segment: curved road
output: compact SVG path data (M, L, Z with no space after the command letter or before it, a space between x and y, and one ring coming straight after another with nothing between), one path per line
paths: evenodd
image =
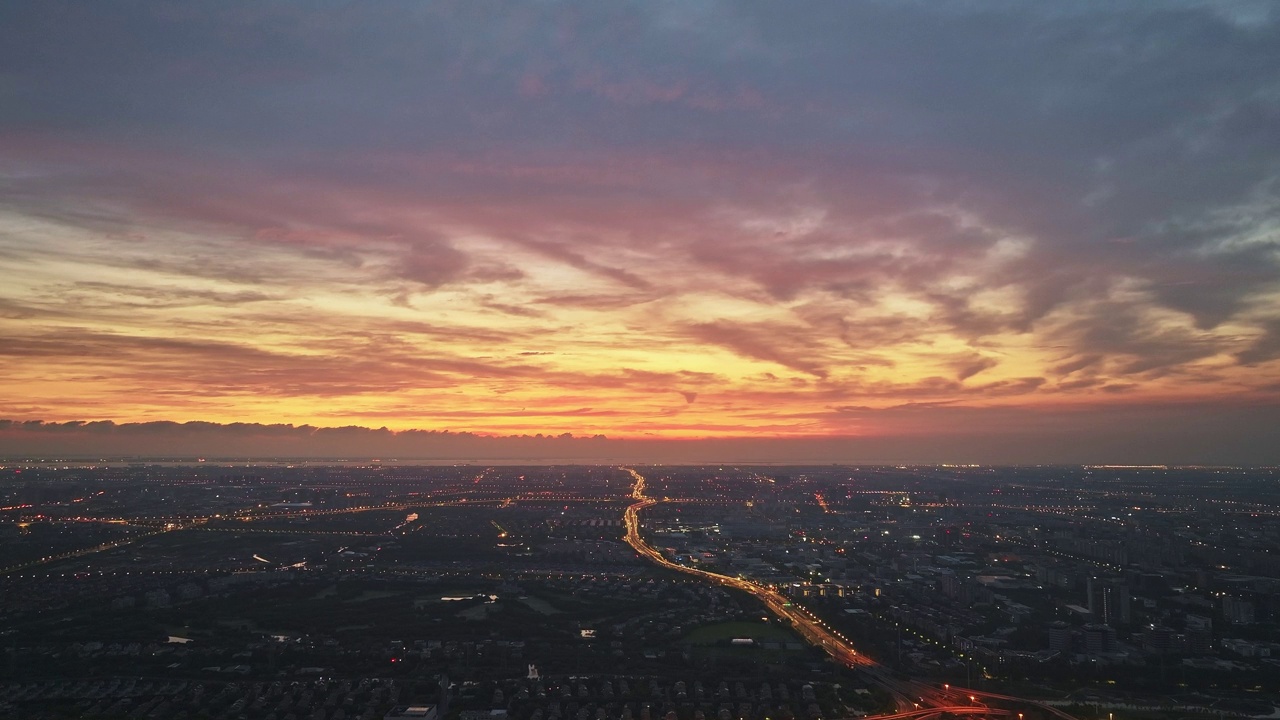
M842 637L827 628L825 624L772 588L748 580L681 565L670 561L641 537L639 530L639 512L660 502L646 494L646 479L632 468L622 468L635 479L631 495L633 502L624 513L625 541L642 556L660 566L750 593L759 599L775 615L788 621L803 638L847 666L858 669L892 695L900 712L883 718L922 718L944 712L955 714L1012 715L1010 711L986 707L976 701L979 697L1023 703L1048 711L1062 720L1077 720L1064 712L1029 700L950 686L940 689L918 681L900 680L891 676L886 669L858 651ZM951 695L970 700L971 705L958 705Z
M894 697L900 711L913 714L921 708L951 708L953 703L944 699L937 690L921 684L896 680L866 655L861 654L844 639L827 628L823 622L792 602L773 588L744 579L698 569L671 562L641 537L639 530L639 512L658 503L658 500L647 496L644 477L632 469L625 469L635 480L631 496L635 502L627 507L624 515L625 541L642 556L663 567L699 577L715 583L747 592L758 598L775 615L788 621L794 630L811 644L822 649L836 660L848 666L860 669Z

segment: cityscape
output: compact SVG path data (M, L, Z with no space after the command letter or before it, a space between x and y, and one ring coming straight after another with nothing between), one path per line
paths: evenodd
M508 717L514 720L722 720L979 717L1061 719L1272 716L1280 673L1280 522L1280 468L877 466L510 466L286 462L225 464L211 461L167 464L11 462L0 468L0 627L6 674L0 685L0 710L24 718L289 718Z
M0 3L0 720L1280 720L1280 0L8 0Z

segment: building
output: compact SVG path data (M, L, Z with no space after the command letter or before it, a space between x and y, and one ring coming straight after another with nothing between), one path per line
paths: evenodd
M411 705L409 706L402 706L394 708L384 716L384 720L437 720L438 715L436 706L432 705Z
M1211 618L1194 614L1188 614L1184 617L1187 630L1197 630L1212 631L1212 622Z
M1172 628L1159 625L1151 625L1142 633L1142 647L1149 652L1161 655L1167 654L1177 649L1176 634Z
M1066 623L1061 621L1057 621L1050 624L1048 630L1049 651L1066 653L1071 651L1072 647L1072 634L1071 627Z
M962 586L961 580L956 576L955 572L949 569L944 569L939 571L937 578L937 586L939 591L948 598L955 599L960 595Z
M1084 626L1083 631L1085 649L1088 654L1097 655L1113 651L1116 647L1116 634L1114 628L1100 623L1092 623Z
M1223 648L1247 658L1260 657L1269 657L1271 654L1270 647L1265 644L1243 639L1236 638L1222 639L1222 646Z
M1223 615L1227 622L1234 624L1246 625L1254 623L1255 619L1255 613L1253 603L1249 601L1228 596L1223 599Z
M1185 636L1185 649L1187 653L1195 655L1206 655L1212 653L1212 633L1207 629L1200 629L1188 627Z
M1131 598L1129 590L1123 581L1105 578L1090 577L1087 582L1088 607L1095 620L1107 625L1114 626L1127 624L1132 621Z

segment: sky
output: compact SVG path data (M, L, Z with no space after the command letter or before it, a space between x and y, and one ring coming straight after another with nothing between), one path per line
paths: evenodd
M0 4L0 419L0 453L191 452L332 454L613 456L979 462L1280 462L1280 5L1270 2L709 2L101 2L48 1Z

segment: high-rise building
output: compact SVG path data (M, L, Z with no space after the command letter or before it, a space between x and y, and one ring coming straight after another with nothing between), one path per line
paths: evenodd
M1071 652L1071 647L1072 633L1071 628L1067 623L1060 621L1055 621L1049 625L1048 634L1049 650L1053 652Z
M939 591L945 596L949 598L954 599L960 594L961 582L954 572L948 569L945 569L939 572L937 583Z
M1083 630L1085 649L1087 653L1095 655L1100 654L1114 650L1116 645L1116 634L1114 628L1098 623L1092 623L1084 626Z
M1176 650L1176 634L1173 629L1160 625L1151 625L1142 634L1142 645L1147 651L1159 654L1167 654Z
M1233 624L1252 624L1255 620L1254 606L1252 602L1245 600L1228 596L1223 599L1223 610L1224 618L1229 622Z
M1185 649L1187 653L1195 655L1206 655L1210 653L1212 649L1212 634L1208 629L1202 628L1193 628L1188 626L1185 636Z
M1102 578L1091 576L1087 581L1088 609L1097 621L1112 626L1127 624L1132 621L1131 597L1127 585L1121 580L1109 578Z

